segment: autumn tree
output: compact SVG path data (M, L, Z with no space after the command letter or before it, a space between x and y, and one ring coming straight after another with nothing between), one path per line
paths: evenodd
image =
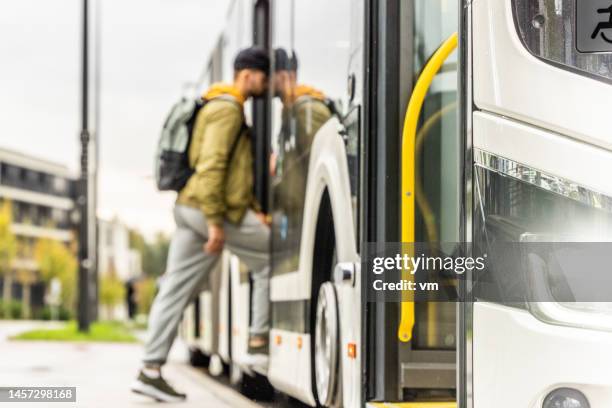
M136 283L136 294L137 310L139 314L149 314L157 289L156 279L154 278L148 277L141 280Z
M100 289L99 296L100 302L106 309L108 319L113 320L114 318L114 310L116 306L120 304L125 300L126 292L125 286L118 276L112 261L108 269L103 275L100 280Z
M56 277L61 283L61 303L64 308L68 310L73 310L75 301L77 268L78 264L75 256L65 244L56 240L46 239L41 239L36 242L35 257L41 279L45 282L48 288L50 282Z
M10 201L4 201L0 206L0 275L3 279L3 297L5 309L8 306L12 298L11 290L13 278L12 265L17 253L17 240L11 229L12 219L12 207Z

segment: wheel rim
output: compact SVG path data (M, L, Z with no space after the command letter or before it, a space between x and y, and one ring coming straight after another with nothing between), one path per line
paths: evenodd
M325 282L320 289L317 301L315 335L315 374L317 394L321 404L325 406L330 406L333 402L333 397L337 379L339 338L337 304L335 290L331 282Z

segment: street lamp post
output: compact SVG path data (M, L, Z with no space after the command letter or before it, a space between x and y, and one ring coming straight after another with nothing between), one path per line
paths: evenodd
M90 153L93 148L89 120L89 0L83 0L82 43L82 79L81 122L80 143L81 147L80 168L80 175L77 186L77 195L76 204L79 216L78 231L78 263L79 267L78 282L79 295L78 300L78 327L80 331L87 332L91 321L96 315L97 304L96 247L96 215L95 176L95 172L91 168ZM97 165L93 156L93 166Z

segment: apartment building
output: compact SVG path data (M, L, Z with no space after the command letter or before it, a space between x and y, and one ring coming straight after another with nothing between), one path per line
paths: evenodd
M21 279L13 279L12 293L14 298L19 299L26 295L30 298L30 303L34 308L43 304L44 288L38 281L37 270L34 253L37 240L43 238L58 240L68 245L75 239L71 223L71 215L74 208L75 186L76 188L75 175L64 165L0 147L0 200L9 200L12 204L13 221L12 230L17 239L18 256L13 263L13 273L19 272ZM31 282L31 293L24 293L23 285L18 282L25 280Z

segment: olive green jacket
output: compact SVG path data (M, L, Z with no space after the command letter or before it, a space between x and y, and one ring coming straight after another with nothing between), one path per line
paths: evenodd
M295 147L286 152L283 151L281 160L283 179L274 192L274 200L287 211L301 217L305 196L310 152L314 137L321 127L332 117L332 113L324 101L324 96L303 86L300 86L306 90L300 94L290 107L285 106L282 113L283 123L281 130L281 143L291 137L293 132L295 137Z
M247 209L252 208L258 211L260 210L253 193L253 161L249 131L244 125L244 117L241 98L231 88L226 93L228 86L214 85L204 97L210 101L200 111L196 119L193 136L189 150L189 161L194 173L178 196L177 203L201 209L209 223L221 226L226 219L235 224L240 223ZM230 151L237 137L239 138L230 161Z

